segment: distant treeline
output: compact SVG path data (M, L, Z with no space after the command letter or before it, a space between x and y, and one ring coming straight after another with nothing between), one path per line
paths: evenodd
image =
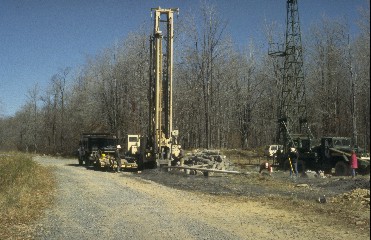
M203 5L195 16L185 14L175 20L174 75L174 103L173 108L174 128L179 130L180 141L184 148L252 148L274 143L276 134L278 106L283 58L273 58L268 55L268 42L272 38L283 43L284 27L278 28L273 24L260 27L266 36L265 43L251 40L244 49L238 49L228 34L229 26L213 6ZM146 134L148 119L149 37L152 31L152 24L132 33L120 42L87 59L84 65L77 69L65 68L51 77L49 85L45 90L36 85L28 91L28 100L14 116L0 118L0 148L55 154L70 154L77 150L79 137L82 132L113 132L124 138L128 134ZM355 84L355 106L356 126L359 145L369 149L370 141L370 15L369 8L359 10L358 26L359 30L357 35L351 34L346 20L323 18L312 24L310 30L303 35L304 61L308 118L309 125L315 137L334 135L351 137L353 133L352 114L352 80Z

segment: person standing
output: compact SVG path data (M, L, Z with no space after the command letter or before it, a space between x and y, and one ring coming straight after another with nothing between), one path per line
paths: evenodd
M79 165L82 165L84 160L85 150L84 152L84 147L81 145L78 150L79 158Z
M120 172L121 168L121 157L120 155L121 145L117 145L116 148L115 155L115 159L117 163L117 172Z
M356 170L358 167L358 160L356 154L354 150L352 150L351 153L350 161L351 173L352 178L354 178L356 174Z
M296 177L298 177L298 166L299 154L296 148L291 148L290 150L289 157L291 160L292 167L291 165L290 168L290 178L293 175L292 170L293 167L295 172Z

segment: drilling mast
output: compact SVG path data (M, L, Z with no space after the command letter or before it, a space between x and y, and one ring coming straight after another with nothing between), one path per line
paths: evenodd
M154 31L150 38L150 78L148 99L149 101L149 121L147 142L148 152L152 161L157 163L157 166L165 165L169 165L173 154L178 150L177 140L178 130L173 130L172 111L172 103L173 59L173 40L174 36L173 29L173 20L174 12L179 12L179 8L163 9L159 7L150 9L154 15Z
M286 32L285 39L285 44L284 48L276 48L272 49L272 46L280 46L270 44L269 55L275 57L284 57L284 65L282 71L282 75L281 90L279 100L280 101L278 111L277 142L281 143L284 147L284 151L287 152L290 147L310 149L310 139L313 138L307 123L307 113L306 104L305 85L303 67L303 61L301 35L297 0L287 0ZM302 140L307 138L306 145Z

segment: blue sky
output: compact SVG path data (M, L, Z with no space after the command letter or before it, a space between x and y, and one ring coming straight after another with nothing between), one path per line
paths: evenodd
M105 48L110 47L116 42L124 38L144 23L151 24L150 8L154 7L171 8L176 7L180 9L179 18L184 17L181 13L200 7L200 0L82 0L0 0L0 96L0 116L12 116L26 101L27 91L37 83L42 90L46 88L51 77L62 69L69 67L76 69L85 62L86 56L96 55ZM286 9L286 0L208 0L215 5L220 13L220 17L228 21L228 31L236 43L240 45L248 44L250 38L261 39L263 35L261 28L265 21L271 22L275 21L281 25L285 25ZM298 0L302 32L305 34L311 24L315 23L324 14L329 17L334 18L346 17L349 21L351 28L355 31L359 7L368 5L366 0Z

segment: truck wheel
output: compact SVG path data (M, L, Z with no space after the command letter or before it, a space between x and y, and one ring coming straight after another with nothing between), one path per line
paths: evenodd
M101 165L100 161L96 161L94 164L95 171L96 170L101 170Z
M86 159L85 160L85 167L88 168L89 166L89 164L90 160Z
M156 169L157 167L157 162L155 161L149 161L151 162L147 162L148 169Z
M349 176L350 174L350 170L349 166L346 162L342 161L340 161L336 163L335 168L335 175L338 176Z
M370 175L370 165L368 165L366 169L366 174Z

